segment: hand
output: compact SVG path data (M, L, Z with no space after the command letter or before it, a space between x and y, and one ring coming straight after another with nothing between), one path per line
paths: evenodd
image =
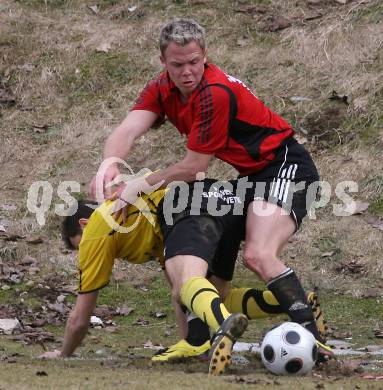
M114 206L114 219L117 220L122 213L122 220L124 224L127 219L127 211L126 206L129 204L133 204L138 200L139 194L144 193L149 194L160 188L164 181L164 180L151 186L146 180L142 175L141 177L130 179L125 186L123 185L119 187L117 191L113 195L113 199L117 199Z
M62 357L61 351L57 350L52 350L54 351L48 351L44 353L37 357L40 359L56 359Z
M120 175L120 171L115 164L111 164L102 176L100 176L97 173L92 179L90 185L90 189L89 194L92 198L97 200L101 203L104 199L108 199L112 198L113 190L113 185L108 185L116 179ZM102 195L101 197L100 188L102 191Z

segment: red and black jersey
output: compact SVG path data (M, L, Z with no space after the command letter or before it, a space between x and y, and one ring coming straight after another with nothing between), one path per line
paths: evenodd
M162 121L166 118L177 128L180 133L188 137L187 148L200 153L212 154L235 167L241 175L246 175L260 171L275 159L278 149L284 141L292 137L293 133L291 126L262 103L240 80L228 75L212 64L207 64L201 81L186 103L182 102L179 91L166 72L161 73L156 79L150 81L142 91L131 110L146 110L156 113Z

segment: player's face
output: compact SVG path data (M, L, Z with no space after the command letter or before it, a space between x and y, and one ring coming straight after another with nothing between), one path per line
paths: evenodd
M201 81L204 71L204 65L206 61L206 51L201 48L196 42L192 41L184 46L181 46L173 42L170 43L166 49L163 56L161 56L161 61L163 65L168 72L171 79L180 91L182 95L186 98L190 96Z

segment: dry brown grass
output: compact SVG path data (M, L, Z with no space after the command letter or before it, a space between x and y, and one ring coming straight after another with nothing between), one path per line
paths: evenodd
M299 131L309 131L309 142L316 133L309 124L320 123L334 136L307 145L313 153L322 177L333 184L345 179L360 182L360 199L375 200L380 187L376 185L363 186L363 179L368 176L373 179L381 175L383 164L377 149L382 143L381 135L374 136L376 127L383 128L381 112L382 96L382 55L383 21L374 15L383 15L381 1L351 1L343 6L333 1L321 1L315 6L303 1L238 2L187 1L180 5L171 1L138 2L139 9L129 14L130 1L102 2L97 16L87 7L88 3L78 0L61 5L24 0L19 2L8 0L2 2L0 9L0 88L7 88L16 98L16 106L2 109L0 155L2 188L0 203L11 202L18 205L19 210L2 216L15 221L16 228L26 216L26 193L32 181L46 179L56 187L60 180L77 180L82 183L82 191L86 192L88 183L98 166L104 141L114 126L122 119L137 93L147 80L160 70L156 41L160 25L172 15L193 15L205 25L209 34L209 55L212 60L253 87L259 97L292 122ZM305 223L287 250L286 259L293 253L297 256L288 261L297 268L307 283L333 288L335 282L348 291L357 283L364 289L367 280L378 285L382 273L381 246L381 231L372 228L360 217L336 218L329 212L331 206L320 213L320 220ZM182 157L184 142L168 124L163 129L150 132L138 142L129 162L135 169L165 167ZM332 261L324 261L315 243L328 236L334 237L340 249L336 262L347 262L357 257L367 267L363 278L336 273ZM46 246L41 256L46 262L55 257L59 263L66 261L60 251L61 245L56 233ZM265 32L272 16L284 15L292 21L292 26L279 32ZM234 169L221 162L215 160L210 168L210 175L220 178L235 177ZM51 237L58 221L51 214L48 226L41 231L36 224L30 223L26 230ZM332 89L349 96L350 103L348 107L327 101ZM294 105L288 100L293 95L309 97L313 101ZM247 7L260 8L265 12L234 12ZM360 136L362 130L372 135L367 145ZM323 16L312 20L303 20L319 12ZM108 53L96 52L103 45L109 47ZM35 125L48 125L47 129L39 132Z

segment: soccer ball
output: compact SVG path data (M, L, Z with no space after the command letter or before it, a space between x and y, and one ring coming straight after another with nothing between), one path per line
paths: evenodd
M285 322L267 332L261 345L261 355L263 363L268 370L277 375L288 375L292 374L301 375L307 374L314 366L316 362L318 353L316 341L313 335L301 325L291 322Z

